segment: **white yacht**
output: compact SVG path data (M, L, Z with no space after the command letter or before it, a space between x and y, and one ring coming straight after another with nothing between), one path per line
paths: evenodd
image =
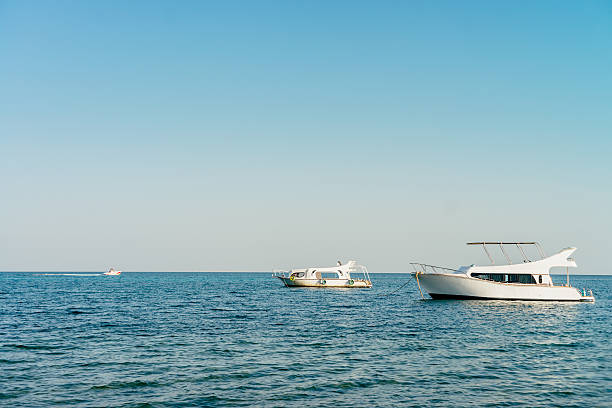
M372 285L366 266L359 265L354 261L350 261L344 265L339 260L336 267L315 267L303 269L292 269L288 271L275 271L272 276L280 279L286 287L309 287L324 288L328 287L335 288L370 288ZM353 275L359 273L359 279Z
M103 275L112 276L117 276L121 274L123 272L119 270L115 270L114 268L110 268L108 272L103 273Z
M419 263L412 263L416 280L422 297L421 287L434 299L489 299L512 300L565 301L579 301L594 302L592 291L582 290L570 286L568 268L577 266L571 255L576 249L572 247L564 249L553 255L546 257L540 243L534 242L472 242L467 245L478 245L482 247L490 260L492 265L482 266L464 266L457 269L452 269ZM567 281L565 285L560 286L554 285L549 272L551 267L566 267ZM508 263L497 266L486 246L498 246ZM516 246L522 255L522 261L518 263L513 263L506 250L507 245ZM528 260L524 249L525 244L537 247L541 260Z

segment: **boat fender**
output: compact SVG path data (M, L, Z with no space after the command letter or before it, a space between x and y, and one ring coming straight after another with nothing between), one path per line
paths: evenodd
M349 285L353 285L354 284L354 280L350 279L352 280L349 280Z
M325 285L326 283L327 282L323 279L320 281L322 285Z
M291 276L290 279L292 281L296 280L295 279L295 276Z

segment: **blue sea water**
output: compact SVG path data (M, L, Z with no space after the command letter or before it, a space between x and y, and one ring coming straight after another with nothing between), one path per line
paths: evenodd
M612 406L612 358L610 312L612 293L612 276L573 276L574 286L592 288L597 300L594 304L574 303L421 300L413 280L393 295L383 296L412 278L404 274L372 274L374 289L289 289L265 273L125 273L119 277L52 275L25 273L0 273L0 405L15 407L77 406L164 407L220 406L302 407L437 406L597 407Z

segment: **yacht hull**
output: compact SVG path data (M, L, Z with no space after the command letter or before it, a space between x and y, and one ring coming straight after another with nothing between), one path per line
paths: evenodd
M417 278L421 288L425 290L434 299L468 299L491 300L514 300L537 301L593 301L591 296L583 296L576 288L564 286L556 286L532 284L503 283L479 279L457 274L438 274L432 273L424 274L420 273Z
M277 277L288 287L304 287L327 288L371 288L371 282L360 279L351 280L343 279L302 279L298 278L293 280L287 277Z

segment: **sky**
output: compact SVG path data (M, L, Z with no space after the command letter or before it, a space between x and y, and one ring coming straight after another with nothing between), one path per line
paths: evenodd
M575 245L579 274L612 274L608 256L612 251L612 3L605 1L499 1L280 1L158 2L0 1L0 271L102 271L112 266L125 271L268 271L279 268L334 265L337 260L355 259L375 272L404 272L412 261L452 267L488 261L481 250L465 246L468 241L539 240L548 254Z

